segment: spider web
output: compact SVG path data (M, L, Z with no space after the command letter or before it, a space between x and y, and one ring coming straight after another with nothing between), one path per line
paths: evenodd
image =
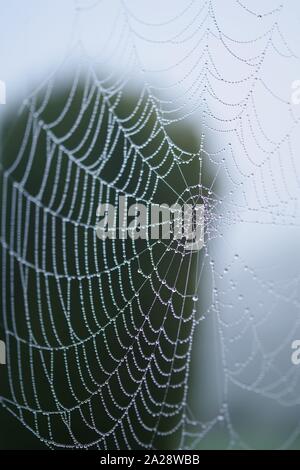
M299 168L296 156L300 113L290 100L291 84L299 67L299 59L283 33L292 6L267 1L262 9L258 2L229 2L209 1L185 1L171 8L169 2L157 12L152 3L77 1L72 43L66 63L23 102L22 113L13 132L13 145L4 147L1 177L2 197L1 235L2 279L2 310L8 360L6 389L1 395L1 404L49 447L117 449L131 448L292 447L299 443L299 373L290 361L290 344L299 331L299 275L297 267ZM203 203L205 208L205 244L200 253L185 251L183 240L98 240L95 230L98 203L116 204L121 194L129 203ZM196 123L197 139L189 137L191 122ZM93 25L99 42L91 40ZM192 139L198 142L197 148L191 148Z

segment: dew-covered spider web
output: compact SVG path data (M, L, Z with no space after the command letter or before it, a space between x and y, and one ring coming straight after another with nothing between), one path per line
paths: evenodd
M291 363L291 342L299 336L299 135L300 106L292 103L292 82L300 78L299 56L299 32L300 8L289 2L222 0L156 2L79 0L69 5L73 24L64 61L22 101L20 112L8 107L2 128L1 165L2 214L1 219L2 307L1 330L5 336L7 363L2 369L0 404L49 448L127 449L168 448L299 448L300 418L299 402L300 370ZM98 239L96 229L98 203L118 204L119 197L124 195L128 204L204 204L205 240L201 251L186 251L184 240Z

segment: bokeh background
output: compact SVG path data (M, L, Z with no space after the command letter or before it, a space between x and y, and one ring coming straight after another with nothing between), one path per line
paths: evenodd
M155 445L163 447L229 448L299 448L299 369L291 363L291 342L299 337L299 133L300 106L291 102L292 82L300 78L299 55L299 28L300 10L297 2L257 1L213 1L117 2L99 1L1 1L0 79L6 82L7 104L0 107L2 167L7 168L14 162L23 136L28 111L22 107L23 100L42 99L50 82L55 87L45 109L47 123L63 107L73 76L82 70L84 83L91 67L99 73L100 80L110 77L107 83L119 83L123 93L118 113L128 116L144 84L159 109L159 121L174 143L185 152L200 156L205 165L199 169L199 159L185 167L184 174L189 186L201 181L201 196L207 203L206 244L197 267L189 274L188 281L198 291L197 318L202 318L194 337L189 382L189 415L191 428L182 441L177 435ZM6 407L1 410L2 429L0 438L2 448L37 448L44 445L8 412ZM1 365L1 401L4 406L8 395L6 371ZM40 184L37 152L35 158L37 173L31 170L30 190L34 193ZM170 185L181 193L180 178L175 173L168 176ZM88 124L83 120L75 137L80 142ZM27 159L24 152L24 166L13 176L18 182L24 174ZM162 185L156 196L160 202L172 196L165 193ZM147 129L155 126L157 117L149 122L140 138L146 141ZM22 301L16 300L19 322L23 321ZM70 128L72 117L63 119L62 134ZM23 288L15 279L14 291L17 297ZM83 106L79 97L74 106L73 115ZM2 234L2 256L8 249ZM1 334L5 337L5 325L2 319ZM158 315L164 316L165 309L158 310ZM57 439L62 439L57 424ZM84 92L79 83L78 95ZM11 313L2 311L3 318ZM2 277L10 275L3 270Z

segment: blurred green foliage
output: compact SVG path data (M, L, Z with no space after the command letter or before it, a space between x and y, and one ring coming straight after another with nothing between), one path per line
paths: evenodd
M212 173L207 161L199 157L200 135L192 126L179 122L163 127L147 94L140 100L139 87L110 95L109 87L100 89L83 76L74 89L74 94L68 105L72 84L68 81L55 86L46 102L44 89L39 93L19 115L14 110L3 125L4 144L2 159L3 170L12 169L8 178L1 171L1 190L5 197L6 211L1 220L1 228L10 249L1 248L1 261L6 267L6 290L2 292L7 328L26 340L45 346L45 335L51 346L59 346L49 311L49 298L56 331L62 344L71 344L89 336L118 314L111 295L121 306L123 293L130 300L143 284L141 295L124 309L124 318L131 318L153 344L149 344L140 336L143 353L149 356L153 353L158 367L152 366L158 387L148 371L145 382L157 406L145 399L153 413L149 413L138 393L135 400L139 415L131 405L128 413L131 429L122 411L116 407L106 386L91 399L91 407L82 404L82 413L87 419L92 409L94 424L103 432L107 432L114 426L114 419L121 420L130 445L137 448L132 431L144 442L151 442L155 448L178 448L182 427L168 434L181 420L182 409L172 417L166 417L163 412L168 410L160 402L180 404L184 398L184 387L171 388L184 380L186 368L174 373L183 365L180 355L186 360L192 323L189 319L193 308L193 294L197 276L196 255L183 256L175 241L167 252L167 242L154 243L149 251L144 240L117 242L113 253L111 241L97 241L95 253L94 233L85 231L83 225L89 223L89 212L93 211L95 224L97 205L105 200L115 201L116 190L106 191L117 175L121 175L115 184L120 191L125 187L127 193L136 193L131 202L141 197L150 180L146 197L157 203L175 203L179 194L188 199L190 191L199 203L205 197L212 180ZM132 346L140 367L145 369L147 362L139 355L137 342L133 344L119 314L117 321L118 339L113 328L81 347L51 353L30 348L13 335L6 335L9 360L7 368L1 368L0 395L12 401L2 403L30 428L46 440L50 439L47 413L22 412L17 403L49 412L58 411L52 391L66 409L77 404L70 390L69 377L76 395L81 402L90 399L87 390L81 386L83 378L94 393L96 389L86 365L86 360L95 380L101 384L107 380L103 367L112 374L116 366L107 352L106 341L112 354L121 361L124 355L120 342L128 349ZM39 448L45 445L1 407L0 448ZM20 261L12 252L19 253L26 236L27 243L23 256L31 266L39 266L52 273L67 273L72 279L62 278L58 283L55 276L44 276L35 269L28 268L28 285L25 290ZM73 412L71 424L72 431L78 442L88 444L100 437L87 426L79 413ZM129 353L128 359L119 368L119 378L134 395L138 386L132 379L133 374L139 382L142 377ZM63 445L74 445L69 432L61 417L54 417L50 419L54 440ZM120 271L114 270L88 281L78 281L78 273L84 276L97 271L95 255L101 269L114 267L116 259L121 263L132 258L130 266L124 262ZM117 403L128 408L131 399L122 392L115 373L110 379L110 388ZM151 325L159 330L162 324L167 335L176 342L175 348L166 341L163 334L153 333L144 321L144 312L148 312ZM50 361L53 361L52 388L45 374L43 362L50 371ZM200 305L205 302L204 280L198 291ZM174 311L181 319L177 319L171 309L162 304L160 297L166 301L171 298ZM62 300L68 297L70 302L68 319L62 307ZM120 426L115 433L122 448L126 447ZM148 426L159 431L152 441L153 433L140 426L140 419ZM111 434L106 440L107 448L115 448L115 441ZM29 135L21 157L16 163L25 135ZM100 109L103 104L102 125L97 129ZM161 354L161 350L175 361L168 363ZM8 371L14 386L15 399L9 384ZM93 171L101 165L98 179L93 177ZM39 205L28 203L28 196L39 201ZM43 125L54 121L55 125L46 131ZM155 192L151 193L156 177L159 181ZM127 321L131 334L135 334L133 324ZM101 359L101 368L95 353L95 347ZM59 214L59 218L51 217L51 211ZM45 230L46 247L41 242ZM39 107L42 111L36 116L32 115ZM170 292L169 286L175 286L176 292ZM137 153L132 146L142 146ZM198 253L201 267L203 253ZM79 222L78 226L67 221L71 220ZM180 164L174 164L174 154ZM162 285L160 279L165 279L167 285ZM140 254L138 263L134 253ZM153 262L158 272L153 272ZM97 322L92 319L95 311ZM168 375L160 374L159 369Z

